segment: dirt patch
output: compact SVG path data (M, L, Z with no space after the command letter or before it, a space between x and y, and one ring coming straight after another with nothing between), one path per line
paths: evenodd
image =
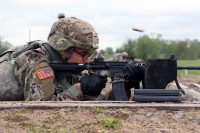
M26 116L14 115L12 116L7 116L3 118L5 121L12 122L18 122L27 121L30 119Z
M165 132L169 133L173 132L196 132L200 131L200 110L196 109L174 110L149 108L143 109L138 108L136 109L122 109L90 108L73 108L75 109L63 108L65 109L47 110L29 110L28 108L26 113L22 115L17 114L13 114L13 116L8 119L8 116L4 116L4 114L9 114L13 110L5 110L1 111L0 116L0 130L12 132L13 130L16 132L76 132L87 132L91 133L102 132L125 132L129 133L138 132ZM17 110L20 111L20 109Z
M186 132L191 133L195 133L200 131L200 109L189 108L185 109L173 109L141 108L120 108L116 109L95 107L86 108L80 107L70 107L72 108L52 109L24 109L26 108L18 109L9 109L0 111L0 132L15 132L19 133L34 132L55 132L78 133L117 133L136 133L140 132L153 133L184 133ZM182 84L187 85L191 82L199 83L195 80L191 79L181 79L179 80Z

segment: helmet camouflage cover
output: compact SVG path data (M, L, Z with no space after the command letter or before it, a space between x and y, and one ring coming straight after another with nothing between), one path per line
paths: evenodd
M98 47L98 36L95 30L92 26L91 24L80 19L73 17L66 18L63 16L64 17L59 17L59 20L54 23L52 27L48 37L48 41L51 46L58 51L63 51L71 47L75 47L85 49L91 51L93 51L97 49Z
M124 57L128 57L128 53L127 52L123 52L120 54Z

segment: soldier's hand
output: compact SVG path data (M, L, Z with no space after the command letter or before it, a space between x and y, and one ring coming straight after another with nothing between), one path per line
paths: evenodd
M94 96L98 96L102 90L105 86L107 81L107 77L105 76L98 75L92 74L88 75L87 75L82 78L81 79L80 81L81 85L81 89L84 95Z
M125 65L124 70L126 74L125 80L126 78L125 84L125 88L128 89L133 88L131 87L139 88L139 83L144 77L144 67L139 65L137 65L133 63Z

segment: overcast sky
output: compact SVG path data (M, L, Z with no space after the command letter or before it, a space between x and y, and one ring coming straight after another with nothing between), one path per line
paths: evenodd
M47 36L53 23L57 20L57 14L61 12L65 13L65 16L73 16L90 22L95 28L99 35L100 43L100 49L105 48L109 46L114 48L119 47L125 42L127 38L135 39L144 34L149 34L153 33L155 34L160 33L164 39L200 39L200 4L199 0L124 0L0 0L0 35L4 41L7 41L14 45L18 45L25 44L29 39L29 30L31 30L31 40L47 40ZM143 33L134 32L130 29L134 27L140 28L146 31Z

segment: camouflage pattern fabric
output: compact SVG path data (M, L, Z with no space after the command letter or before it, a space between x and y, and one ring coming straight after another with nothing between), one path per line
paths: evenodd
M20 86L22 86L22 87L24 91L24 96L25 100L46 100L54 93L55 89L55 88L52 82L54 79L54 77L47 78L40 81L37 76L35 72L40 69L42 68L46 68L51 70L51 68L49 68L48 63L45 61L47 60L42 52L36 49L34 50L30 50L25 52L17 57L12 59L11 62L13 67L14 73L15 76ZM49 87L48 88L48 89L45 88ZM47 83L50 82L49 84Z
M92 26L87 22L77 18L73 17L68 17L70 18L61 18L53 24L53 25L50 32L48 37L48 41L51 46L58 51L63 51L69 48L70 47L76 47L89 50L89 52L92 52L98 48L98 42L99 44L98 36L96 32Z
M113 61L129 61L128 53L126 52L121 52L123 53L118 53L114 54L113 59Z
M105 94L101 94L100 96L95 97L87 96L83 96L82 91L76 87L76 84L71 85L68 81L66 77L64 77L61 79L57 80L53 74L53 76L46 78L40 80L37 74L38 70L50 70L54 74L54 73L50 66L49 65L49 61L46 57L42 50L43 49L37 48L39 49L35 49L29 50L23 53L16 57L11 59L11 62L3 62L6 63L5 67L1 62L0 64L0 73L1 75L6 75L11 74L7 79L6 76L2 76L0 79L1 79L0 85L4 86L0 89L0 100L24 100L29 101L52 100L60 101L67 100L106 100L109 93ZM5 70L9 70L10 71L5 71ZM11 63L9 64L7 65L7 63Z
M12 71L10 70L9 72L13 72L13 79L9 77L10 78L2 79L1 77L1 82L2 80L4 86L0 90L0 94L4 94L4 98L0 97L0 100L28 100L28 101L32 100L36 101L37 100L81 100L82 98L82 91L74 86L75 85L70 85L65 78L61 79L60 78L58 82L55 78L54 73L50 66L49 65L49 61L46 57L41 49L37 49L29 50L21 54L15 58L11 59L11 64L8 64L12 66ZM48 70L53 74L52 76L41 79L38 78L37 72L39 70ZM2 65L1 63L0 65L1 69L0 73L2 74L6 74L5 67L1 67ZM10 85L11 83L15 84L13 85L5 86L5 85L8 81ZM19 98L13 98L13 96L17 96ZM21 96L19 96L15 95L17 94ZM2 70L5 69L4 71Z
M15 76L13 74L11 62L8 59L9 56L10 58L10 53L8 53L6 54L0 58L0 76L1 74L0 79L0 100L8 101L13 100L22 100L24 98L23 95L23 91L21 87L19 86L17 81L16 80Z

